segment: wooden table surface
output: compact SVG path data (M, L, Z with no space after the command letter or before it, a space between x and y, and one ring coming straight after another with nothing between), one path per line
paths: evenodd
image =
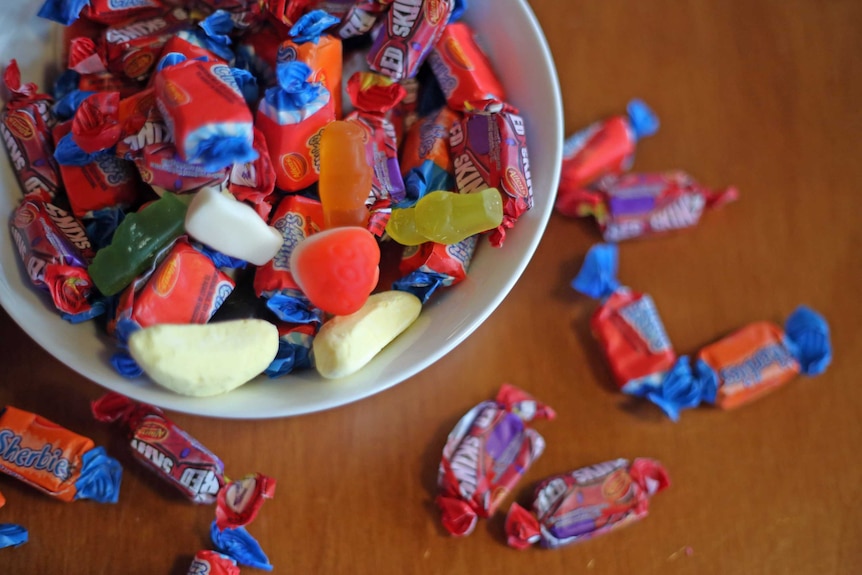
M678 353L689 353L749 322L764 319L780 322L802 302L822 312L831 323L835 353L832 367L818 379L798 379L764 399L729 413L707 408L688 412L674 425L651 406L632 402L609 387L609 374L586 325L595 304L568 288L587 248L599 238L592 224L554 215L539 249L519 283L488 321L452 353L410 380L361 402L322 413L272 421L220 421L174 413L175 421L222 457L231 475L260 471L278 479L277 492L251 527L279 574L383 573L840 574L862 573L862 375L862 309L859 292L862 275L860 198L862 129L862 4L856 0L696 0L604 1L531 0L554 53L562 85L567 133L622 109L629 98L639 96L654 106L663 123L658 135L642 143L635 168L642 171L682 168L710 186L738 185L741 201L706 217L695 230L621 246L621 280L653 296ZM104 391L54 360L2 313L0 317L0 403L35 411L104 445L125 467L120 504L59 503L4 475L0 487L7 499L0 521L25 524L32 540L22 548L0 550L0 574L185 573L194 552L207 547L212 508L188 504L133 460L117 433L90 417L88 402ZM558 410L557 421L537 423L548 447L507 502L527 503L533 483L548 475L618 457L651 456L667 464L673 487L655 497L646 520L604 536L559 550L514 551L503 544L503 510L462 540L445 535L432 502L441 448L454 423L474 404L492 397L504 381L523 387Z

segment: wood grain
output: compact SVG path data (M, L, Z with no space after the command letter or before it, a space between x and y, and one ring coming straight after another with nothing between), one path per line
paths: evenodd
M862 384L862 310L858 294L862 276L860 199L862 128L862 3L855 0L696 0L604 1L532 0L532 5L547 35L562 81L567 134L601 117L621 111L630 97L644 97L662 118L660 134L642 143L635 168L641 171L683 168L708 185L738 185L742 198L685 233L621 246L621 279L653 296L678 353L688 353L748 322L763 319L781 321L801 302L820 310L831 321L835 358L827 374L812 380L799 379L761 401L732 412L703 409L684 413L681 423L672 424L650 406L631 402L608 387L609 375L586 326L594 305L567 287L588 247L599 238L592 224L554 215L541 245L521 281L489 320L446 358L399 386L353 405L302 417L269 421L218 421L177 414L174 420L222 457L231 475L260 471L278 478L277 494L251 526L279 573L432 573L849 574L862 572ZM546 475L617 457L653 456L666 464L674 485L654 499L650 516L643 522L594 540L556 551L512 551L503 544L502 514L482 522L472 536L458 541L442 533L432 500L441 448L453 424L469 407L491 396L504 381L524 387L557 409L558 420L537 424L549 447L510 499L526 503L532 485ZM126 466L120 504L58 503L3 475L0 486L7 499L0 521L24 524L32 540L21 548L0 550L0 573L106 574L119 572L184 574L194 552L207 546L212 509L186 503L133 461L118 435L90 418L88 402L103 391L54 360L2 313L0 317L0 403L36 411L103 444Z

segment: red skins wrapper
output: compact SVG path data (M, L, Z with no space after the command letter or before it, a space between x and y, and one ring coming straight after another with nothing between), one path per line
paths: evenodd
M372 34L376 35L367 59L371 69L397 80L414 77L418 71L419 67L436 44L449 20L453 5L452 0L395 0L388 11L380 20L378 26Z
M240 527L249 524L257 515L265 499L271 499L274 495L276 484L275 480L260 473L256 473L228 483L218 492L216 512L216 525L221 530Z
M166 14L146 19L125 22L108 28L103 32L101 48L107 70L115 74L122 75L134 80L144 80L149 76L162 52L165 44L176 32L192 26L189 14L185 9L177 7Z
M464 22L451 23L444 29L443 34L428 58L429 64L446 98L448 106L454 110L465 111L473 109L476 104L488 100L506 101L505 91L495 74L490 62L476 42L473 32Z
M91 163L82 166L68 165L60 165L60 171L73 213L80 218L86 217L92 212L103 208L119 206L125 208L135 204L139 197L139 181L133 164L111 154L99 154ZM56 125L53 131L54 140L58 141L72 130L73 120Z
M455 536L469 535L475 527L478 517L489 517L534 461L544 451L544 440L534 429L526 427L525 423L537 418L554 419L554 411L514 386L504 384L494 401L482 402L464 416L450 434L444 449L438 475L439 494L435 500L442 512L443 526Z
M88 300L95 288L86 270L89 261L95 254L82 225L72 216L58 207L33 197L24 199L14 212L10 222L11 233L28 276L35 287L49 292L58 311L75 316L89 313L94 310Z
M154 83L158 108L170 130L180 156L185 162L199 163L209 170L223 169L238 161L244 162L254 159L253 148L253 116L234 77L232 69L221 62L205 62L198 60L185 60L172 65L167 65L156 73Z
M349 79L347 89L355 110L347 118L363 127L367 135L366 154L369 164L373 167L372 190L369 202L383 200L397 202L405 198L405 188L399 165L397 143L393 125L385 116L405 95L403 87L386 77L372 73L357 72Z
M164 259L159 263L151 274L146 274L131 284L120 297L116 314L117 320L133 320L140 328L158 324L201 324L206 323L235 287L233 280L217 268L211 259L191 246L186 238L182 237L176 241Z
M181 193L196 190L206 185L224 182L229 172L229 168L213 171L208 170L203 166L183 161L179 155L168 128L157 109L151 109L147 115L129 119L124 126L129 133L118 143L116 153L118 157L134 162L142 181L152 186L177 193Z
M236 562L231 558L215 551L203 550L196 553L186 575L240 575L240 570Z
M401 261L399 265L399 272L404 276L417 271L432 274L437 274L444 277L441 285L446 286L457 284L465 278L477 244L477 236L472 236L456 244L446 245L430 242L415 246L405 246Z
M114 503L118 501L122 472L122 468L118 462L106 455L103 447L95 447L92 440L62 427L34 413L8 406L0 410L0 471L18 479L62 501L69 502L81 499L89 499L103 503Z
M234 164L229 172L228 189L236 199L249 204L254 208L264 221L268 221L275 200L274 193L276 176L264 135L255 127L254 132L254 147L258 154L258 158L254 161Z
M503 223L488 235L492 245L499 247L503 244L507 228L512 228L519 217L533 206L532 186L524 120L513 107L490 100L479 104L480 110L466 114L462 120L451 127L450 140L456 183L459 193L469 193L491 187L500 190L504 205Z
M370 31L380 16L386 9L391 2L385 0L380 2L373 0L360 1L354 3L344 15L341 19L342 23L337 29L337 34L343 39L360 36Z
M156 15L164 11L164 6L173 2L164 2L157 0L88 0L80 15L89 20L104 24L111 24L131 20L139 20Z
M91 403L93 416L100 422L119 422L126 431L132 452L136 459L180 491L186 498L195 503L213 504L225 482L223 464L219 458L167 418L161 410L153 406L135 402L117 393L109 393Z
M36 194L46 201L52 200L61 188L61 178L58 166L53 156L54 149L50 131L53 124L53 118L50 107L52 101L48 95L38 93L37 86L32 83L22 84L17 63L13 58L3 73L3 82L11 97L0 115L0 129L11 164L24 194Z
M647 236L689 227L696 225L705 211L718 208L737 199L739 194L734 187L717 190L708 189L698 184L687 174L678 171L661 174L646 174L630 173L614 178L604 178L591 188L568 193L560 197L556 205L557 211L567 216L579 216L592 215L600 227L605 241L615 242Z
M274 211L268 225L280 230L285 240L280 250L272 260L257 268L254 280L254 290L258 297L271 293L287 289L301 291L290 272L290 257L297 244L309 236L324 229L324 219L320 201L301 196L290 195L283 198Z
M661 464L651 459L637 458L631 463L624 459L609 461L545 479L536 488L531 513L516 503L510 508L505 525L508 544L516 549L524 549L537 542L544 548L554 548L584 540L642 519L648 514L650 497L670 486L669 476Z

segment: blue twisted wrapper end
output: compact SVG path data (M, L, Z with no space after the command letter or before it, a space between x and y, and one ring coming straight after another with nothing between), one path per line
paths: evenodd
M437 289L445 284L446 276L435 272L423 272L417 270L393 282L392 289L411 293L419 298L424 305Z
M100 299L96 299L90 303L90 307L88 310L75 314L71 314L65 312L61 314L62 319L73 324L79 324L105 314L107 307L104 301Z
M277 110L299 110L320 97L321 92L326 90L322 84L309 82L308 78L313 70L303 62L294 61L290 62L279 62L276 66L277 87L267 89L263 98Z
M83 455L80 475L75 484L77 491L75 499L89 499L101 503L116 503L119 497L119 493L122 476L122 467L119 462L107 455L102 447L95 447Z
M54 153L54 157L60 165L73 166L84 166L90 164L98 157L102 155L109 154L113 155L114 147L96 152L91 154L86 152L75 143L70 132L61 138L57 143Z
M455 22L461 18L468 7L467 0L454 0L452 10L449 21L450 23Z
M257 541L252 537L244 527L230 528L219 530L215 521L211 525L211 539L217 551L231 558L239 564L272 572L273 567Z
M143 375L144 371L131 356L127 351L120 351L113 354L110 359L110 364L118 374L127 379L134 379Z
M231 70L235 80L242 94L244 99L249 106L253 106L257 102L259 95L259 90L257 80L253 74L249 71L241 68L233 67Z
M37 14L39 17L57 22L66 26L69 26L77 20L82 9L89 4L89 0L46 0Z
M59 121L64 121L73 118L81 103L96 92L73 89L55 101L55 103L52 109L55 116Z
M299 18L289 31L289 35L292 40L298 44L309 42L317 44L324 31L340 22L340 19L330 14L323 10L312 10Z
M322 323L323 317L323 312L315 308L304 296L298 295L301 292L276 292L266 300L266 306L281 320L286 322L303 324L314 323Z
M818 375L824 372L831 363L832 355L832 349L829 326L824 317L806 306L799 306L785 322L785 333L791 352L800 364L801 373L807 376Z
M660 124L658 118L644 101L637 99L632 99L627 106L627 112L630 125L634 133L636 141L653 135L658 131Z
M210 42L224 46L230 45L232 41L229 36L234 27L234 23L229 13L221 9L214 12L199 23L199 27L203 30Z
M713 403L717 392L718 379L713 371L703 360L698 360L693 371L688 356L680 356L673 367L666 373L660 384L644 387L634 392L633 395L644 397L656 405L674 422L678 421L682 410L694 408L698 406L703 402Z
M578 292L594 299L605 299L614 293L621 286L617 279L618 259L618 247L614 244L595 244L587 253L583 264L578 274L570 284Z
M410 170L403 178L405 186L405 198L392 207L400 208L413 207L419 199L432 191L453 189L455 182L454 178L449 172L438 165L432 160L424 160L420 165Z
M69 93L78 89L80 82L80 74L76 71L71 69L67 69L58 76L53 85L52 92L55 102L61 99Z
M247 261L229 256L202 244L196 243L195 242L194 247L209 258L217 268L244 269L247 265Z
M4 524L0 524L0 549L8 547L17 547L28 542L28 533L27 529L20 525L8 523Z
M110 244L116 229L125 217L125 213L122 208L116 207L109 207L93 211L85 226L85 231L88 238L96 250L100 249Z
M252 144L251 136L238 135L236 136L229 136L213 137L202 141L198 146L197 161L208 171L217 171L223 169L233 163L243 163L255 161L260 156Z
M296 370L310 368L313 366L311 353L313 337L302 335L297 342L282 338L279 341L278 351L275 358L264 372L268 377L273 378L288 374Z

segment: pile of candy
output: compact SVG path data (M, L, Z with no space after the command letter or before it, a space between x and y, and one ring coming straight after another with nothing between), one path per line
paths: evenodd
M32 285L47 292L65 320L80 322L100 317L120 348L111 363L125 377L147 376L177 393L200 396L225 393L264 373L272 377L315 366L323 377L340 378L356 372L414 321L433 293L463 280L482 233L498 248L519 217L533 205L524 120L512 106L467 23L459 21L466 6L457 0L426 2L268 0L152 0L118 4L96 0L47 0L38 15L63 24L63 69L50 96L23 82L13 59L3 75L9 95L0 129L24 194L10 221L11 231ZM381 247L403 251L392 288L381 285Z

